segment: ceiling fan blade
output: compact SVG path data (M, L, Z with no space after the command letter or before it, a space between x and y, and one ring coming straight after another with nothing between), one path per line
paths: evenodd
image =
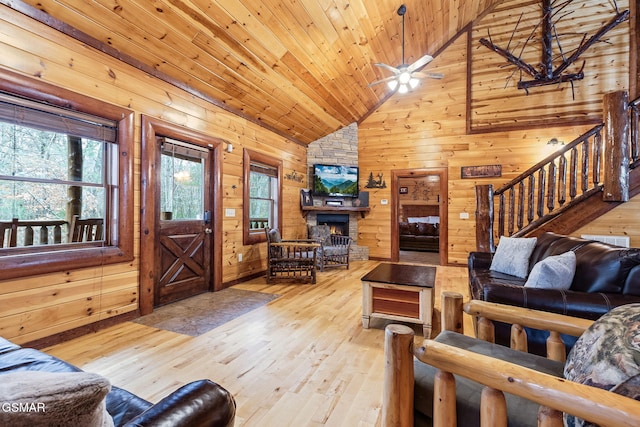
M390 76L380 80L374 82L369 84L368 87L370 87L383 83L389 82L389 81L397 79L397 76L393 75L395 76Z
M416 72L411 73L412 77L428 78L435 79L440 79L444 78L444 74L440 73L434 73Z
M427 54L423 56L410 65L408 66L407 71L412 72L419 69L423 67L433 60L433 57Z
M400 74L401 71L395 67L382 63L376 63L373 65L383 68L385 68L391 71L395 74Z

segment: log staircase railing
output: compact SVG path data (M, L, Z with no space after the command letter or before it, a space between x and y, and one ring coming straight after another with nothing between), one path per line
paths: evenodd
M640 98L629 103L626 92L616 92L605 95L603 109L604 122L586 132L553 154L545 158L494 192L492 184L476 186L476 235L477 251L495 252L494 240L501 236L525 236L597 193L602 192L604 201L628 201L629 169L639 164L640 150L639 142L640 130Z

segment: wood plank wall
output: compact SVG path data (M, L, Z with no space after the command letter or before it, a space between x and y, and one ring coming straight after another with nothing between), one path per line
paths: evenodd
M479 100L485 88L476 81L467 89L467 61L469 45L475 62L475 51L485 48L477 44L475 35L469 43L466 33L456 40L427 67L425 71L445 73L443 80L422 80L420 88L406 95L396 94L359 125L359 164L363 175L382 173L385 178L391 177L391 170L432 167L448 167L448 262L454 264L466 264L468 252L475 250L475 197L474 188L476 184L493 184L496 188L510 180L550 153L551 147L545 143L553 137L568 143L592 125L538 125L534 127L512 126L508 130L471 134L466 134L467 114L466 103L471 99ZM628 63L629 27L627 22L620 25L625 35L616 37L617 44L600 43L597 50L600 60L587 62L585 69L586 79L575 84L582 100L573 104L572 114L586 115L601 114L602 95L608 91L629 89L629 69ZM398 196L391 194L389 182L386 189L370 189L371 213L359 222L359 244L369 246L371 258L390 259L391 207ZM511 97L511 92L494 89L491 101L497 118L503 112L521 111L523 116L528 114L530 98L520 96ZM502 177L496 178L461 179L460 168L464 166L502 164ZM535 105L553 106L556 95L566 101L566 93L571 91L564 86L559 93L557 85L545 88L545 101ZM487 73L493 73L503 83L508 71L496 64ZM504 28L495 28L495 33L509 33L520 13L516 10L511 13L512 23ZM491 28L492 15L487 15L479 27ZM592 9L585 7L574 14L591 14ZM609 228L615 225L614 219L606 226L610 234L617 234ZM600 71L604 66L608 72L592 74L593 67ZM538 108L537 116L546 116L546 111ZM469 219L460 219L460 213L469 213ZM628 2L617 2L621 8L628 7ZM605 61L610 53L615 60ZM561 114L551 106L552 114ZM380 204L383 199L389 200L389 204ZM539 2L526 2L526 7ZM630 221L632 215L624 215ZM471 69L478 69L473 63Z
M306 175L306 148L277 135L158 80L63 35L4 6L0 6L0 67L44 80L51 83L114 104L123 106L136 111L135 153L135 260L129 263L37 276L0 283L0 336L22 343L38 339L138 309L140 174L140 113L182 125L233 143L233 153L224 152L223 177L223 211L228 208L235 209L235 217L223 217L223 284L264 271L266 267L264 254L266 245L262 244L246 247L242 246L242 149L246 147L282 159L285 174ZM284 204L296 209L284 209L284 236L300 235L305 227L299 208L299 190L307 184L285 179ZM243 253L243 262L237 262L239 253Z

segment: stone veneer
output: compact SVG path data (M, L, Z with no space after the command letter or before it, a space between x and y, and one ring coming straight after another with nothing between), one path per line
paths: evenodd
M307 181L309 183L313 182L312 169L312 165L317 164L334 164L348 166L358 165L358 130L356 122L345 127L333 133L315 141L308 145L307 154L307 163L309 167ZM367 260L369 257L369 248L364 246L357 246L358 234L358 219L361 213L353 212L349 212L349 234L353 239L353 243L351 247L350 259L355 260ZM307 216L307 225L317 225L315 212L310 212ZM353 201L346 197L345 205L350 205ZM322 203L324 203L324 198L320 198Z

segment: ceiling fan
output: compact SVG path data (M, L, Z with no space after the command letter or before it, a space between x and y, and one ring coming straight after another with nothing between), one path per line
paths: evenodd
M424 73L419 71L425 66L434 59L428 54L423 56L411 64L405 64L405 23L404 16L406 12L406 7L403 3L397 11L398 15L402 16L402 65L395 67L382 63L376 63L373 65L393 71L394 75L385 78L374 82L368 85L369 87L386 82L388 86L392 91L397 89L400 94L406 93L411 89L417 87L419 83L419 78L426 78L441 79L445 76L440 73Z

